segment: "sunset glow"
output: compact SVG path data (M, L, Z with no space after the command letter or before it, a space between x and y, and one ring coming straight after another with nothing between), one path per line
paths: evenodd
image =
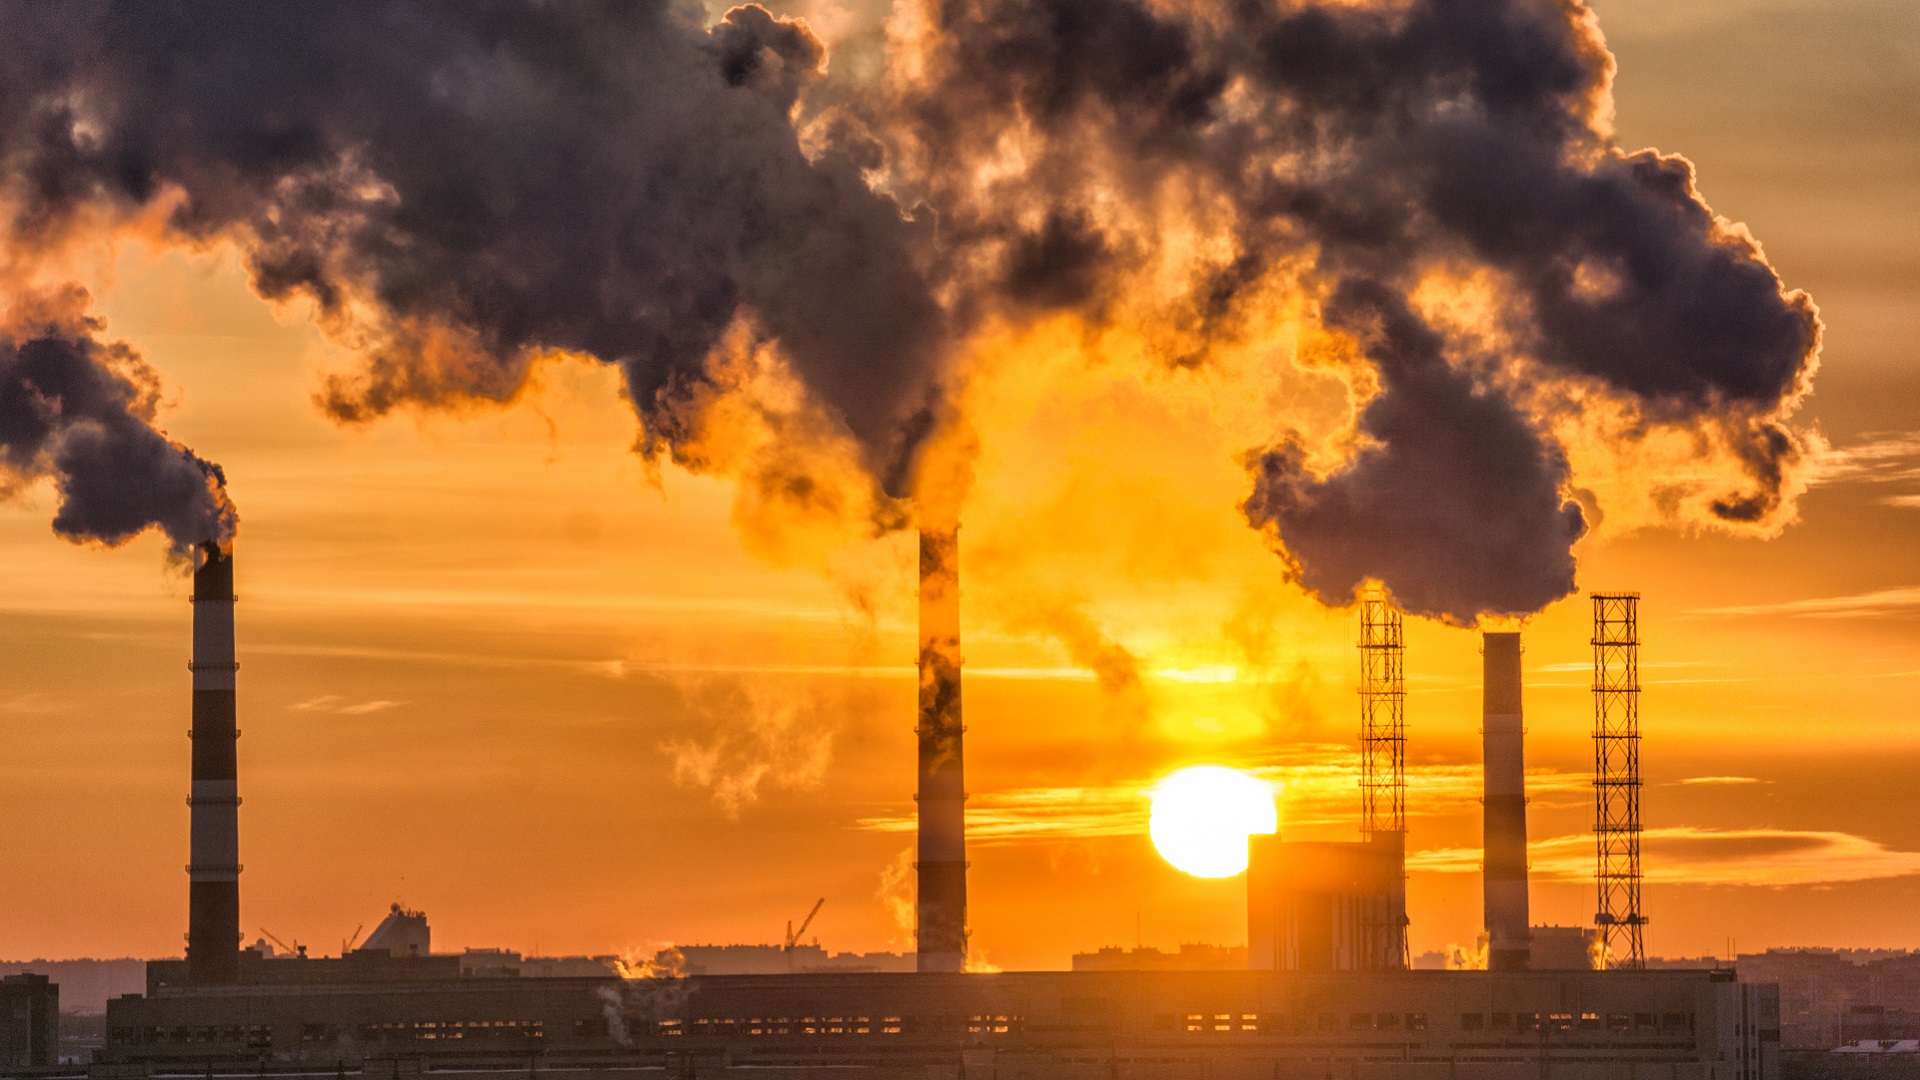
M1246 871L1248 863L1248 836L1276 832L1278 821L1272 786L1240 770L1216 765L1195 765L1171 773L1151 789L1150 835L1157 851L1167 862L1184 872L1199 878L1228 878Z

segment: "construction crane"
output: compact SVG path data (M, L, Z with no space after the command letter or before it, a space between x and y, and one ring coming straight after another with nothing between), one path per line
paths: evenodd
M357 926L355 930L349 938L343 940L341 952L341 956L344 957L351 953L353 946L357 943L364 928L364 922Z
M291 946L263 927L260 932L284 952L291 955L296 955L301 958L305 958L306 952L305 947L296 943Z
M784 949L790 969L792 965L792 954L799 940L803 936L825 901L824 897L816 901L809 913L796 930L790 920L788 923Z

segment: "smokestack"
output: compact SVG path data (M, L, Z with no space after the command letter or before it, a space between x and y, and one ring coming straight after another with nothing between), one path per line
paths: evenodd
M1483 636L1484 882L1485 925L1489 933L1489 968L1493 970L1524 970L1531 964L1528 896L1520 634L1516 633L1487 633Z
M923 521L920 535L918 781L918 839L916 932L917 970L924 972L957 972L963 970L967 946L966 875L960 650L958 526L932 527Z
M241 937L238 904L238 880L236 728L233 561L231 554L209 543L201 548L203 562L194 575L192 680L193 688L190 894L187 960L189 982L201 985L237 983Z

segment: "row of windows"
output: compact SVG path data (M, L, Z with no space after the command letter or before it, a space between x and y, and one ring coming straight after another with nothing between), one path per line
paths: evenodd
M635 1026L661 1036L797 1036L941 1034L963 1030L969 1034L1008 1034L1024 1030L1024 1017L1006 1014L977 1014L963 1017L830 1016L669 1019ZM1567 1032L1577 1030L1693 1032L1694 1018L1691 1013L1477 1012L1459 1014L1463 1031ZM466 1040L544 1040L547 1033L543 1020L467 1020L364 1023L350 1027L356 1039L366 1042ZM1154 1026L1163 1030L1182 1029L1190 1033L1264 1033L1269 1035L1327 1033L1343 1030L1340 1014L1190 1013L1158 1015ZM272 1030L268 1025L114 1028L110 1041L122 1044L239 1044L259 1048L272 1046ZM1344 1016L1347 1031L1421 1032L1430 1026L1425 1012L1353 1012ZM349 1029L337 1024L307 1023L301 1030L302 1043L336 1043ZM606 1023L598 1019L575 1019L572 1025L575 1038L594 1038L606 1035Z
M1651 1013L1607 1013L1586 1012L1520 1013L1494 1012L1490 1014L1476 1013L1461 1013L1462 1030L1474 1031L1488 1028L1533 1031L1609 1030L1615 1032L1664 1030L1692 1032L1694 1019L1691 1013L1670 1012L1658 1015Z
M898 1016L771 1017L670 1019L652 1024L655 1034L666 1036L746 1035L755 1036L902 1034L908 1032L949 1032L962 1028L969 1034L1007 1034L1021 1029L1022 1018L1014 1014L977 1014L961 1018L944 1018L936 1020L906 1020Z
M360 1041L490 1039L544 1040L546 1026L542 1020L472 1020L363 1023L350 1027ZM189 1044L244 1045L255 1049L273 1046L272 1029L269 1025L226 1026L116 1027L110 1034L110 1042L126 1045ZM301 1038L302 1043L332 1043L340 1041L347 1028L337 1024L309 1023L302 1025ZM575 1020L575 1035L586 1037L605 1033L604 1021Z
M1179 1026L1188 1032L1263 1032L1271 1034L1341 1031L1341 1018L1334 1014L1309 1015L1305 1014L1195 1013L1185 1014L1177 1026L1172 1016L1159 1016L1156 1026L1163 1029ZM1425 1012L1393 1013L1356 1013L1347 1015L1346 1026L1349 1030L1397 1030L1422 1031L1428 1028L1428 1018Z

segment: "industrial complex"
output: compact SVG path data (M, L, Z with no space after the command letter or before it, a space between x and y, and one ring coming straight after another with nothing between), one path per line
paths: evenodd
M1108 950L1075 959L1075 971L968 973L957 531L922 535L918 801L918 954L831 957L790 928L784 946L694 948L638 976L605 958L538 960L498 951L434 954L425 915L396 906L365 943L331 959L240 945L233 553L209 548L194 578L191 902L186 960L149 962L144 990L107 1001L104 1039L88 1067L94 1076L330 1073L393 1076L445 1069L732 1075L815 1077L1190 1078L1662 1077L1683 1080L1770 1080L1780 1074L1778 987L1737 981L1732 970L1648 970L1640 937L1636 598L1626 594L1595 596L1597 915L1594 928L1529 925L1520 635L1485 634L1485 920L1490 942L1487 970L1412 970L1407 943L1404 641L1400 614L1378 593L1361 604L1361 839L1346 844L1254 836L1249 850L1247 947L1168 955ZM45 1049L58 1038L42 1022L30 1046L0 1032L6 1072L58 1074ZM57 1012L57 986L9 979L0 1000Z

